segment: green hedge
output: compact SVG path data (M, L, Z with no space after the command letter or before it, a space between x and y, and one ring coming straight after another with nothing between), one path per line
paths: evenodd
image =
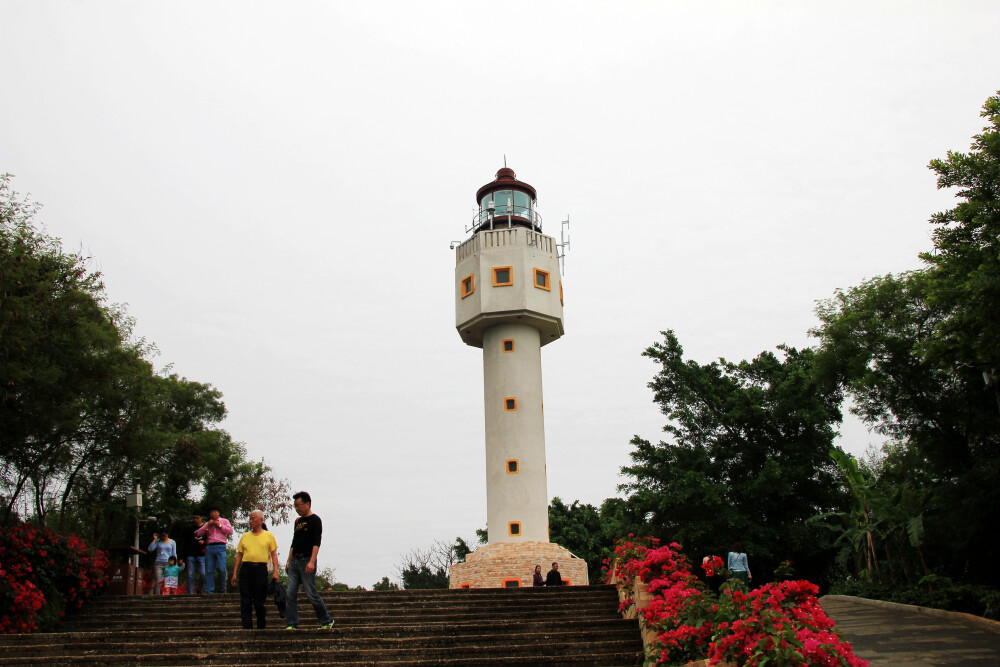
M964 584L952 584L946 581L935 583L933 592L928 585L901 587L886 587L870 582L859 580L849 580L832 585L829 594L847 595L971 614L995 620L1000 620L1000 591L994 588Z

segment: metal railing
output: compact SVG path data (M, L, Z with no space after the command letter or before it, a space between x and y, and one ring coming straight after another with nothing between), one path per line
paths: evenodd
M511 205L497 205L493 210L487 209L482 209L475 215L471 226L466 229L467 233L484 227L489 229L510 228L515 224L515 219L519 224L526 220L534 227L540 231L542 227L542 220L540 215L530 207Z

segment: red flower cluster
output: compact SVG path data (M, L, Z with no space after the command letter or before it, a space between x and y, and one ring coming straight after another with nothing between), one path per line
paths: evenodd
M26 523L0 530L0 609L7 610L0 615L0 633L29 632L38 629L49 629L58 625L66 610L77 608L103 588L107 580L108 559L104 553L92 549L81 539L75 535L64 536L47 529L38 529Z
M807 581L787 581L769 584L747 593L740 582L724 585L719 596L712 592L695 576L678 543L656 549L654 540L635 540L630 537L616 546L614 564L604 567L610 578L630 589L638 576L652 597L649 604L637 610L657 636L655 642L647 648L647 665L681 665L707 656L713 665L725 660L741 665L783 664L788 665L845 665L851 667L865 667L868 663L854 655L852 647L841 639L834 629L834 623L816 602L817 586ZM712 556L703 560L702 567L710 577L723 568L722 558ZM622 609L627 609L632 600L626 600ZM619 554L632 560L618 560Z
M801 580L767 584L745 595L745 603L740 605L741 618L733 623L728 634L713 643L709 656L713 664L723 660L737 661L741 664L754 665L764 662L774 663L778 656L784 664L863 667L869 663L854 655L851 645L843 641L834 629L834 623L817 602L818 587L807 581Z
M703 558L702 567L707 577L713 577L723 568L724 564L722 558L717 556L707 556Z
M615 543L614 554L611 558L604 560L602 569L607 583L614 583L623 594L623 599L620 605L620 611L624 612L635 603L631 595L633 584L648 550L655 547L660 543L656 537L637 538L630 532L626 538L617 539Z

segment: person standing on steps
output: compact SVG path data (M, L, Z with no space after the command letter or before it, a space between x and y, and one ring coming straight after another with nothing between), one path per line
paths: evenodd
M194 533L203 526L203 519L201 513L197 512L193 514L193 523L188 530L185 551L186 561L188 594L193 595L196 589L195 581L196 575L200 574L200 582L197 588L198 592L202 592L205 587L205 580L206 576L205 561L206 541L204 537L199 537Z
M317 591L315 583L318 568L317 560L322 538L322 522L319 516L311 512L311 497L307 492L301 491L293 495L294 509L299 516L295 522L291 550L286 562L287 582L286 617L286 630L296 630L300 619L297 607L297 591L301 583L312 606L322 629L332 628L334 622L329 613L322 598Z
M558 562L552 562L552 569L547 574L545 584L546 587L564 586L561 577L561 575L558 570Z
M533 587L545 587L545 582L541 573L541 565L536 565L534 569L533 576Z
M177 554L176 547L176 542L170 539L167 530L154 534L153 542L149 546L146 552L155 552L154 573L154 579L151 593L155 595L162 594L161 585L164 575L164 569L168 566L168 562L171 557L176 558Z
M264 516L262 510L253 510L250 515L250 531L242 535L236 548L234 572L230 584L235 587L239 584L241 620L243 629L252 629L252 612L256 611L257 629L265 629L267 624L265 603L268 589L268 562L272 563L273 573L272 578L276 583L279 578L279 567L277 555L277 545L273 534L264 529Z
M220 511L216 506L209 509L209 520L202 527L195 531L195 535L204 537L207 542L205 554L206 574L207 580L204 589L205 594L213 594L215 590L215 575L217 571L221 572L221 593L226 593L227 576L226 547L229 537L233 533L233 529L229 521L220 517Z

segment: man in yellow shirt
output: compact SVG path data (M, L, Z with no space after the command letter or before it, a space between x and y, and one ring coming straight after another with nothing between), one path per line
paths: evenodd
M254 510L250 516L251 531L242 535L236 548L236 555L234 571L231 581L233 587L237 586L237 576L239 580L241 621L243 629L252 629L252 608L256 610L258 630L266 628L266 616L265 603L267 596L267 564L269 560L272 565L273 579L278 580L279 576L276 539L269 531L263 530L264 517L262 510Z

